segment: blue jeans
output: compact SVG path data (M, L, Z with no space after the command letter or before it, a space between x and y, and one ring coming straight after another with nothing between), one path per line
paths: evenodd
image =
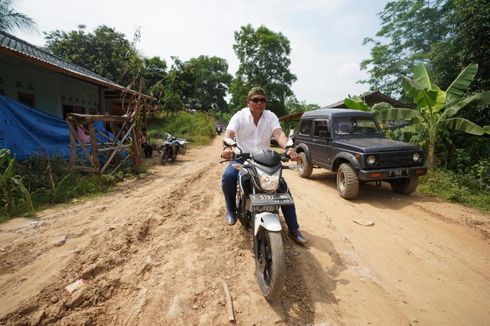
M236 197L238 177L239 171L234 169L231 165L237 161L232 161L227 167L222 177L222 190L224 194L228 213L235 217L236 217ZM294 203L293 205L285 205L280 207L282 211L287 225L290 232L298 231L299 227Z

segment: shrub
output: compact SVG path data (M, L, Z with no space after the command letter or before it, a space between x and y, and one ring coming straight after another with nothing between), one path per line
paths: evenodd
M0 181L9 180L1 184L1 192L0 223L11 217L21 215L41 208L46 205L67 202L73 199L93 194L108 192L116 183L122 180L126 174L122 169L110 175L87 174L75 172L70 169L68 163L61 157L34 156L24 162L18 163L7 157L8 150L0 150L0 164L3 172Z
M418 188L420 192L450 201L460 203L486 211L490 211L490 188L488 182L488 162L475 165L474 172L466 174L458 174L448 170L439 169L434 172L423 177L421 183ZM482 181L482 176L486 174L486 182Z
M33 211L33 206L30 194L24 184L23 179L21 176L15 174L14 167L15 159L10 156L10 150L6 149L0 149L0 220L3 220L4 217L11 216L23 211Z
M197 112L179 112L174 114L158 113L149 118L147 131L152 143L155 143L155 139L162 139L164 133L169 133L176 137L180 137L185 138L191 142L191 145L205 145L209 144L215 135L215 119L208 114Z

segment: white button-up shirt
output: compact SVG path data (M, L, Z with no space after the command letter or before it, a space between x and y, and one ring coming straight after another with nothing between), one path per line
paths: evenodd
M257 126L254 124L253 117L249 108L247 107L234 114L229 123L227 129L232 131L235 133L237 145L242 149L243 153L253 153L270 148L270 140L275 129L281 128L277 116L272 112L268 110L264 110L262 113Z

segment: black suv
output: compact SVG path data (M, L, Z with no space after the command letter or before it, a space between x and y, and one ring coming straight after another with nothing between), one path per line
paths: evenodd
M358 195L359 187L359 182L376 181L385 181L389 182L394 192L402 194L410 194L416 190L419 176L426 174L427 169L424 165L423 151L415 145L385 138L373 114L361 111L346 109L320 109L306 112L302 116L294 139L295 149L300 155L299 167L298 172L301 177L309 177L314 166L325 168L337 173L337 188L341 197L348 199L353 199Z

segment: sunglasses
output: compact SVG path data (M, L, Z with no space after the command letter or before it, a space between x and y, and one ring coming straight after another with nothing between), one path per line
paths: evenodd
M265 103L267 102L266 98L253 98L249 100L256 104L260 102Z

